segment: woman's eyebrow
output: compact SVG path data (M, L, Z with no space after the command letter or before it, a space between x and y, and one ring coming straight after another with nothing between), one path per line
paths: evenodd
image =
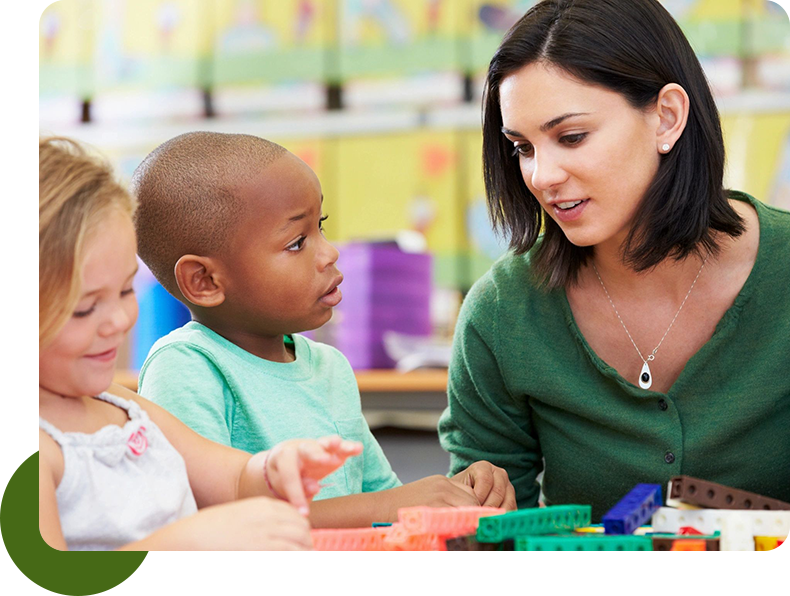
M547 132L560 124L564 121L570 118L589 115L589 113L566 113L543 124L540 127L541 132ZM520 132L509 129L503 126L501 130L502 133L513 137L522 138L526 138Z
M589 113L566 113L543 124L540 128L541 132L546 132L557 126L566 120L573 117L584 116L589 115Z

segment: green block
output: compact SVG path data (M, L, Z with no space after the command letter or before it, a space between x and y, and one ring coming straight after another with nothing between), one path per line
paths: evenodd
M536 535L540 535L565 532L590 525L591 519L591 505L560 505L548 507L525 509L496 516L484 517L480 519L477 532L477 541L482 542L500 542L507 539Z
M527 536L515 538L515 550L520 551L653 551L652 539L645 536L623 535L604 535L592 534L588 536Z

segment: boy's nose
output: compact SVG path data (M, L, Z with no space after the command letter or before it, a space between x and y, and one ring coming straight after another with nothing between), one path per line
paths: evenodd
M337 248L322 236L323 246L320 255L320 267L322 270L335 264L339 257L339 252Z

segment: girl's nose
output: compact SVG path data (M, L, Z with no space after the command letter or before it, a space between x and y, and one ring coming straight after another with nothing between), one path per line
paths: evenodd
M133 308L122 303L119 303L114 306L112 311L102 327L102 334L107 336L119 333L124 333L129 330L135 321L137 308L136 303Z

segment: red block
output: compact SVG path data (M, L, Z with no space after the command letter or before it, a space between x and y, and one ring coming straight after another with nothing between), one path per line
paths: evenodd
M505 509L489 507L451 507L435 508L422 506L399 509L398 514L399 523L409 532L413 534L435 534L450 537L473 534L477 531L479 517L498 515L506 513Z
M391 532L391 527L378 527L376 528L332 529L320 529L311 531L315 551L380 551L385 550L384 539Z

